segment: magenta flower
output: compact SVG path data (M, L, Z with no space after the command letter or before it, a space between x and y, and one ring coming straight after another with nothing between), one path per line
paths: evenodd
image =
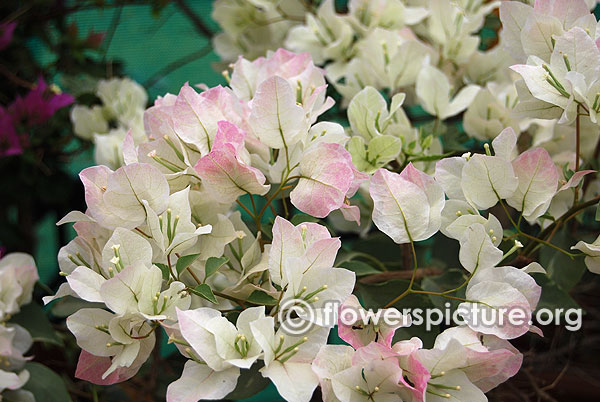
M33 125L42 124L49 120L58 110L73 103L75 99L70 94L62 93L56 93L50 88L41 76L35 88L30 91L24 98L17 97L13 103L9 108L9 110L14 122L21 122L29 126Z
M23 154L23 149L27 144L28 137L18 132L18 127L38 125L45 123L60 109L73 103L75 99L70 94L62 93L57 93L50 88L41 76L37 85L24 97L17 97L7 109L0 107L0 157ZM5 33L0 34L0 49L3 42Z

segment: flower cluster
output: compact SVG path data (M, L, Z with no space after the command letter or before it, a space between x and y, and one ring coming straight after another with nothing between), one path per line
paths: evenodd
M46 302L68 295L103 305L80 309L66 320L81 349L76 377L98 384L113 384L133 377L155 348L156 330L165 331L187 361L180 378L167 387L168 402L226 398L238 385L239 378L253 369L272 381L286 401L308 401L318 385L325 400L358 401L486 400L485 394L519 370L523 356L508 342L528 332L543 334L531 321L542 291L533 276L546 273L534 257L538 247L547 247L575 259L584 257L591 271L598 272L599 245L580 242L573 246L584 253L571 253L550 242L558 227L597 201L593 171L580 169L588 159L580 143L597 141L595 80L600 64L588 5L584 2L538 1L535 7L504 1L499 10L505 28L500 41L527 54L526 64L512 66L524 79L514 82L507 63L520 53L502 49L480 52L477 32L496 3L430 1L428 9L391 1L351 1L349 15L335 14L332 1L324 1L316 15L306 14L306 26L295 23L284 43L302 54L280 49L252 61L240 56L226 75L230 84L197 91L186 83L178 93L160 97L139 117L144 125L114 138L113 160L81 171L88 211L71 211L59 224L73 222L78 236L59 251L59 265L66 282ZM424 348L420 338L403 339L396 328L369 321L338 322L338 334L350 346L326 345L333 323L324 318L331 303L363 308L353 293L358 272L340 266L338 255L342 245L338 233L370 231L374 226L403 248L414 265L409 281L383 309L415 294L458 300L464 324L439 333L432 348ZM271 46L251 38L262 36L256 24L264 18L264 29L274 29L302 10L287 10L291 2L218 2L214 14L227 20L228 30L217 39L219 46L255 46L249 55ZM439 233L458 242L461 281L450 290L423 290L416 281L420 263L414 245ZM413 127L402 107L406 99L419 103L440 122L465 111L465 129L475 138L493 140L475 152L444 154L444 137ZM108 127L104 116L138 116L142 95L133 86L116 81L99 91L104 106L73 109L79 132L97 133ZM320 119L335 103L326 94L326 77L347 101L349 128ZM503 315L523 314L520 324L509 320L491 323L482 318L493 313ZM570 137L575 146L553 148L556 134ZM296 304L308 305L313 314L293 314ZM307 324L302 335L285 330ZM525 229L523 220L540 232L534 236ZM388 102L380 91L384 88L392 94ZM311 218L329 219L326 227Z
M0 399L26 401L34 401L33 393L20 389L29 380L30 374L24 367L26 362L29 358L23 356L31 346L33 342L32 337L26 329L14 323L7 323L11 316L19 312L21 306L31 302L34 285L38 279L37 269L32 257L26 254L18 253L11 253L0 259Z
M129 78L113 78L108 80L100 80L97 85L96 94L102 104L90 106L77 105L71 109L71 117L74 133L81 138L88 140L92 140L95 146L95 160L97 164L105 165L115 169L123 164L122 153L122 145L125 137L130 129L136 144L147 141L144 131L143 116L147 101L147 95L145 89Z
M295 10L286 1L265 5L249 1L220 0L216 2L213 17L225 31L214 39L216 50L226 60L232 60L240 54L253 58L269 49L283 47L298 52L309 52L317 64L324 66L329 80L343 97L345 105L362 88L369 86L392 93L407 92L411 98L417 97L427 111L443 119L461 112L470 104L477 92L476 88L468 85L459 91L465 83L482 84L495 76L494 70L502 63L503 54L479 51L480 41L478 34L488 13L498 6L499 2L467 1L452 2L432 0L424 7L423 2L406 2L398 0L369 1L353 0L348 3L348 14L336 13L333 0L323 1L317 9L308 8ZM253 38L268 30L270 43ZM245 15L243 23L236 17ZM426 70L421 68L423 64L430 65Z

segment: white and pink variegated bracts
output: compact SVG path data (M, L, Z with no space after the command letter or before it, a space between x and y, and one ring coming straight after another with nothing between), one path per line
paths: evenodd
M200 93L186 83L177 94L161 96L143 115L145 138L141 142L135 132L124 137L120 166L94 166L81 172L88 211L70 213L58 223L74 222L77 237L59 251L60 269L67 282L47 302L67 294L93 304L72 314L66 323L82 349L76 377L106 386L134 377L156 346L155 330L164 330L187 360L180 378L169 385L166 397L169 402L191 402L204 399L223 399L247 385L240 378L250 372L269 379L287 402L308 402L319 385L325 401L434 401L439 400L486 401L485 393L518 372L523 356L507 341L529 332L542 333L530 321L542 293L532 274L545 272L536 262L519 269L505 261L522 245L518 240L501 249L504 231L499 219L485 211L499 204L507 211L512 208L531 225L548 226L549 216L558 217L570 208L585 171L566 176L549 150L538 146L518 154L516 123L493 135L492 149L486 144L485 153L444 158L442 142L413 128L401 106L408 96L398 91L388 102L376 88L416 85L409 97L421 101L427 111L442 120L458 114L472 103L480 88L470 84L460 90L437 65L436 54L411 32L389 35L382 27L406 28L430 18L424 36L435 37L445 58L460 64L475 56L474 31L480 29L486 7L479 4L461 14L455 6L432 0L431 15L419 7L400 7L404 16L388 22L385 7L371 7L364 1L350 1L351 25L361 30L361 38L373 37L388 56L400 60L404 50L422 54L399 72L387 65L381 74L395 82L347 89L355 93L348 110L350 129L319 119L334 103L326 94L325 71L315 66L310 55L280 49L251 61L241 57L233 65L228 86L203 89ZM458 308L463 324L440 333L431 349L425 349L420 338L402 339L398 328L411 326L411 320L396 310L394 299L385 311L402 315L402 323L385 325L365 318L351 324L338 320L338 306L365 312L354 293L357 274L342 264L352 252L335 233L341 226L366 235L372 225L408 250L440 232L459 243L464 282L458 289L466 292ZM302 40L295 29L294 46L309 47L324 58L343 55L345 40L320 46ZM483 325L477 314L501 310L501 319L518 309L525 317L521 323ZM333 14L330 0L320 7L323 20L306 20L315 27L333 20L336 32L347 34L349 22ZM598 271L598 245L579 243L574 247L588 254L588 264ZM413 275L407 289L398 289L399 299L421 292L414 283L419 262L415 251ZM455 39L447 33L443 13L462 19ZM578 79L590 73L584 62L564 75ZM326 345L333 326L348 345ZM583 34L576 30L556 43L562 46ZM309 220L329 218L328 227ZM432 297L443 297L450 292L430 292ZM374 18L371 23L362 17L361 10ZM348 70L359 68L350 60ZM293 207L303 213L295 218Z
M326 345L321 348L312 365L314 372L318 375L324 401L433 401L454 400L474 402L487 401L484 393L495 387L515 374L521 366L522 356L509 342L490 335L482 336L465 326L449 328L438 336L432 349L424 349L420 338L398 341L392 345L391 340L384 342L373 341L369 343L350 346L336 345ZM351 338L342 338L350 342Z
M30 373L25 367L26 362L32 358L23 356L29 350L33 343L32 335L24 328L16 323L8 322L12 316L20 312L21 307L31 302L34 286L39 278L36 264L30 255L23 253L10 253L0 258L0 400L34 401L35 399L31 392L22 388L30 378Z

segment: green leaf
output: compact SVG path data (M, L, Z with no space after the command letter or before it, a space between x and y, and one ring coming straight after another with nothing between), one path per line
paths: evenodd
M155 263L153 264L160 268L162 275L163 280L168 280L170 276L170 272L169 267L165 264L159 263Z
M272 306L277 304L277 299L269 295L265 292L260 290L254 290L250 295L247 300L250 303L261 305Z
M361 261L351 260L349 261L345 261L339 266L349 270L355 272L356 276L361 277L380 273L382 272L367 264Z
M354 244L351 251L357 251L366 253L377 257L386 267L397 266L399 265L398 256L402 254L402 250L401 246L393 242L389 237L382 233L374 233L373 235L369 235L366 239L362 239Z
M567 163L566 162L563 166L563 173L567 181L573 176L575 172L569 168L569 164Z
M290 221L293 225L298 225L305 222L311 222L315 223L319 222L319 219L306 214L297 214L292 217Z
M596 221L600 221L600 203L598 203L596 207L595 219Z
M195 261L200 255L201 254L190 254L192 255L183 256L178 259L176 265L176 269L178 274L179 274L183 271Z
M227 400L243 400L249 398L263 390L270 384L270 380L262 375L259 370L264 367L264 363L259 361L251 366L249 370L242 370L235 389L224 398ZM260 400L265 400L262 393L263 398Z
M367 159L371 162L375 162L376 167L382 166L398 156L402 149L402 142L399 138L389 135L376 136L371 140L368 146Z
M230 311L226 313L225 312L225 316L232 324L236 325L237 321L238 318L241 312L241 310L233 310L235 311Z
M424 162L428 162L437 161L455 154L455 152L448 152L450 153L441 154L427 155L419 156L412 158L410 158L410 162L417 162L419 161Z
M193 293L207 300L212 303L216 304L218 303L215 296L212 291L212 290L209 285L205 284L201 284L190 290Z
M63 380L58 374L42 364L35 362L30 362L25 365L25 369L30 373L30 379L22 388L29 391L34 394L36 401L53 402L71 402L72 400L67 390L67 388Z
M261 234L262 238L266 241L267 240L272 241L273 238L272 229L274 222L274 218L269 217L268 221L267 222L263 222L261 226ZM268 214L272 214L270 208L264 216L268 216Z
M101 308L101 309L106 307L104 303L100 303L90 302L71 296L66 296L58 300L53 301L50 309L50 313L55 317L60 318L65 318L81 309L86 308Z
M576 302L569 294L558 287L556 283L549 279L545 275L539 274L535 274L536 281L542 288L542 293L536 311L538 311L545 308L554 311L557 309L564 309L566 310L572 308L576 309L581 307ZM559 312L559 316L563 314L563 312Z
M46 314L40 305L34 302L22 307L20 312L11 319L10 322L17 324L28 330L34 341L39 342L51 343L59 346L63 346L63 342L61 338L59 338L56 332L53 328Z
M579 282L586 271L587 270L583 258L578 258L572 259L564 254L549 247L543 247L540 252L540 263L546 270L548 274L548 278L552 279L557 286L564 291L568 292ZM563 249L567 250L578 241L566 230L563 230L554 237L552 242Z
M540 215L540 219L544 219L553 221L554 222L557 220L551 215L547 213L545 214L541 216Z
M431 256L432 260L439 260L444 262L446 267L462 267L458 257L460 248L460 243L443 235L441 236L437 235L434 239L434 247L431 248Z
M222 257L211 257L206 261L205 270L205 280L215 273L225 264L230 260L226 257L224 256Z

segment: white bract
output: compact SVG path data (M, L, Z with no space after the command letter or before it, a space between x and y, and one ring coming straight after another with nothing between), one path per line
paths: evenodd
M447 77L439 70L434 67L426 65L421 69L416 82L416 93L423 106L426 111L442 120L455 115L466 109L476 96L480 88L474 85L470 85L463 88L455 94L452 94L452 90Z
M144 131L143 117L148 98L145 90L141 85L127 77L125 78L114 78L107 80L101 80L97 83L95 95L100 99L101 104L90 106L75 105L71 111L71 118L75 134L84 139L93 141L96 147L95 154L95 160L97 164L107 166L112 169L116 169L124 164L122 156L123 152L123 141L127 133L131 132L136 144L145 143L148 139ZM111 129L111 124L117 127Z
M0 321L4 321L6 318L19 312L21 306L30 303L32 299L32 293L34 285L39 278L36 265L33 259L30 255L22 253L10 253L0 259Z

